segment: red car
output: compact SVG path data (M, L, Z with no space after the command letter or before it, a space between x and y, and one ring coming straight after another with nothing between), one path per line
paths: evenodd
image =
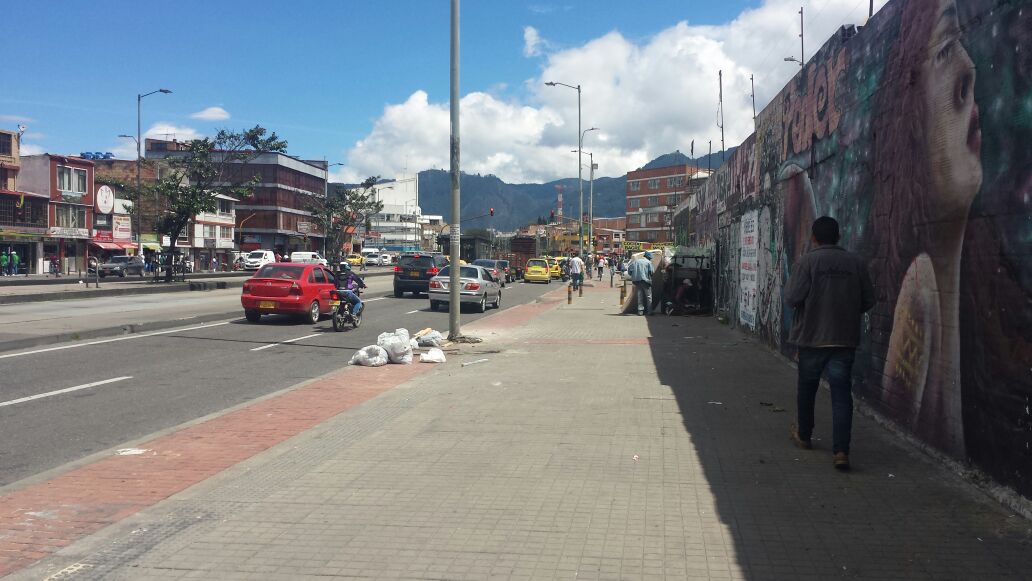
M277 262L264 265L249 279L243 285L241 300L247 321L259 322L263 314L297 314L304 315L306 320L314 324L318 321L321 315L331 313L334 305L330 293L336 289L336 279L333 274L318 264L282 263Z

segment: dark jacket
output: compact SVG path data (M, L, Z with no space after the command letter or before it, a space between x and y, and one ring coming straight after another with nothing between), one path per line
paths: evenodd
M861 315L875 305L874 291L866 265L859 257L838 246L828 245L818 247L805 254L794 267L785 292L785 300L794 310L794 318L788 341L800 347L858 347L860 339Z

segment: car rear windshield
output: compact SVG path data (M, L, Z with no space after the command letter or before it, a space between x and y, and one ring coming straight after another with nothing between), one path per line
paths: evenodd
M472 267L462 266L459 273L461 278L479 278L479 274L478 269ZM446 267L441 271L440 276L445 277L450 276L450 267Z
M489 268L496 268L496 261L492 260L484 259L478 259L473 262L474 265L483 266Z
M300 280L304 270L304 266L267 265L259 270L255 277L258 278L267 278L291 280Z
M252 251L248 256L248 258L256 259L260 259L264 256L264 252L262 251Z
M110 259L110 262L115 263L129 262L131 257L127 256L115 256Z
M399 260L399 266L407 268L429 268L435 265L431 256L402 256Z
M533 259L528 261L527 265L528 267L533 266L548 268L548 264L545 260L541 259Z

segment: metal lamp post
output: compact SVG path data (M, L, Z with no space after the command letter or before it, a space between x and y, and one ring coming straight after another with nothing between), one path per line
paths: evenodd
M579 214L578 216L579 232L578 240L579 244L579 254L583 257L583 189L581 152L582 146L583 134L581 131L581 87L579 84L575 86L560 82L546 82L545 86L562 86L577 90L578 108L578 165Z
M137 151L136 167L137 173L136 187L138 200L142 202L141 189L141 139L142 141L141 115L142 99L146 97L158 93L169 94L173 91L163 88L147 93L137 95L137 135L136 139ZM139 231L138 241L139 255L143 254L142 228ZM142 203L139 214L141 225L142 226Z

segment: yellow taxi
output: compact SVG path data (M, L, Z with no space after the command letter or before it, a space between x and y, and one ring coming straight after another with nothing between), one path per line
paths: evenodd
M348 254L345 259L348 264L353 267L358 267L362 265L364 260L362 256L358 254Z
M553 258L548 258L549 268L551 278L556 279L562 279L562 272L560 263L559 258Z
M550 283L551 279L550 272L550 268L548 260L544 258L534 258L527 261L523 278L525 282L541 282Z

